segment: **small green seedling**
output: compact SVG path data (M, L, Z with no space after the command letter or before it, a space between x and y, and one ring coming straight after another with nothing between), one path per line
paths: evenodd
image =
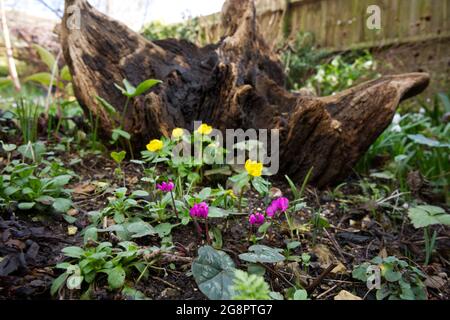
M445 210L439 207L431 206L427 205L423 205L410 208L408 214L415 228L417 229L424 228L425 249L426 255L425 261L425 265L428 265L431 259L432 254L436 245L437 231L434 231L432 236L430 238L430 227L433 225L450 225L450 214L446 214Z
M8 165L11 161L11 153L18 148L17 147L15 144L5 144L2 140L1 142L3 150L7 153L7 163Z
M121 165L124 160L126 156L126 151L122 151L120 152L112 152L111 154L111 158L114 160L118 167L116 168L114 173L117 178L123 178L124 186L125 188L126 186L126 178L121 166Z
M368 283L369 277L373 277L374 270L379 270L380 279L374 279L379 282L379 287L375 288L377 301L386 299L393 300L427 300L427 295L426 288L422 280L425 276L425 274L417 268L409 265L406 261L401 260L393 256L385 258L376 257L369 262L366 262L356 267L352 272L353 278Z

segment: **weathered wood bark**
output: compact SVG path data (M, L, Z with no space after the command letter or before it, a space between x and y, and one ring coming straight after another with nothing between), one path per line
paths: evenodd
M76 95L83 107L100 116L102 132L107 135L115 125L104 110L98 106L95 96L103 97L119 109L125 104L125 99L113 85L120 82L125 78L136 84L148 78L161 79L164 83L142 97L138 98L128 112L125 129L133 135L134 144L140 148L151 138L169 134L174 127L182 127L191 129L194 121L200 120L222 130L232 128L281 129L281 144L282 172L300 180L310 168L315 167L312 182L319 186L335 183L346 176L357 161L391 122L397 106L403 100L419 93L428 86L429 75L418 73L384 77L378 80L366 83L335 96L322 98L307 97L288 92L284 87L285 77L280 61L270 50L258 33L254 2L250 0L229 0L225 3L222 14L222 22L226 31L220 43L201 48L185 41L169 40L151 42L119 23L94 10L85 0L66 0L66 7L77 6L81 15L81 26L79 30L68 27L73 10L67 10L63 22L61 35L64 54L73 76Z

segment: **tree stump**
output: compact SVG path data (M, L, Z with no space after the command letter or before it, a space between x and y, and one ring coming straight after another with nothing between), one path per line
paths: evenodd
M419 73L388 76L358 86L334 96L320 98L304 96L285 90L285 75L278 56L272 52L259 34L254 0L227 0L222 10L222 23L226 34L219 43L200 48L187 41L170 39L152 42L118 22L111 19L91 7L86 0L65 0L66 7L61 33L64 56L72 74L75 94L82 107L100 118L100 128L103 136L109 138L112 129L117 126L97 100L96 96L104 98L120 111L126 100L114 85L126 78L134 85L150 78L162 80L162 84L133 101L133 105L128 108L124 129L132 134L133 145L142 149L150 139L170 135L172 129L180 127L192 130L194 121L202 121L222 130L239 128L280 129L280 141L281 172L298 181L302 180L310 169L314 167L311 182L320 187L337 183L347 176L360 158L377 138L389 125L400 102L421 92L429 85L429 74ZM81 28L70 28L70 22L78 12L80 16Z

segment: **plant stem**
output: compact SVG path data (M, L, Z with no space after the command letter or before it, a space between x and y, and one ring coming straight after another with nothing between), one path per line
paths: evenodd
M285 214L287 222L289 227L291 238L293 241L294 239L294 237L292 224L289 213L288 212L287 210L285 213Z
M211 239L209 233L209 229L208 220L206 217L205 222L205 229L207 242L210 246L212 242L211 243Z
M131 157L132 161L133 160L135 159L133 149L131 143L131 141L129 140L127 140L130 153Z
M244 188L242 188L240 192L239 199L238 208L240 214L242 211L242 200L244 192Z
M124 170L122 170L121 166L119 163L119 168L122 173L123 177L124 186L126 189L126 175Z
M174 196L172 191L170 191L172 202L174 211L178 220L180 219L179 217L178 210L177 210L175 201Z
M125 117L127 113L128 107L130 100L129 96L128 98L127 96L127 100L125 105L124 108L122 115L121 124L121 129L125 130Z
M198 234L200 241L202 240L202 230L197 220L195 219L197 218L193 218L194 224L196 228L196 230Z
M426 227L424 230L425 250L426 253L425 266L428 266L431 260L435 245L437 236L437 232L436 231L434 232L432 237L430 239L429 227Z

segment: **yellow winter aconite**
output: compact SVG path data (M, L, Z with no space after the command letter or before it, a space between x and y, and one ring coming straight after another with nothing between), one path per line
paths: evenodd
M157 152L161 150L165 144L160 140L154 139L156 140L152 140L147 146L147 150L151 152Z
M259 177L262 175L263 165L262 163L255 161L251 160L247 160L246 165L245 163L245 168L249 175L253 176L254 177Z
M210 126L206 124L202 124L197 130L197 132L203 135L209 135L213 130L214 129Z
M181 138L184 134L184 130L180 128L175 128L172 132L172 138L177 139Z

